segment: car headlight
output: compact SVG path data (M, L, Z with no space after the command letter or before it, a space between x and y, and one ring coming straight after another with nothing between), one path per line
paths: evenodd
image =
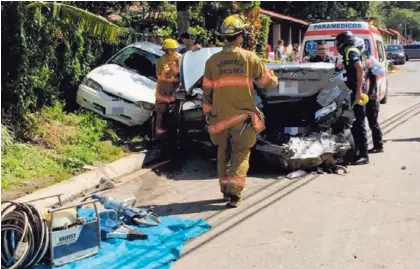
M399 57L400 56L404 57L406 55L403 53L399 53Z
M139 101L140 102L136 102L135 105L140 108L142 108L146 110L152 110L154 109L154 105L150 103Z
M82 82L82 84L97 91L102 91L102 86L98 83L95 81L89 78L85 77Z

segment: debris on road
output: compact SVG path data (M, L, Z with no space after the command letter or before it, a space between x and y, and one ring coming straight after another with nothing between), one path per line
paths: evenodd
M300 178L306 176L308 173L306 171L302 170L298 170L288 174L286 177L286 178L291 179Z
M406 170L406 166L402 166L401 169L402 170Z

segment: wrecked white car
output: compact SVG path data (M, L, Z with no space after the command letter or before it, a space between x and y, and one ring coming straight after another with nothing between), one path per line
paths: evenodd
M157 59L163 55L162 47L155 44L146 42L140 42L127 46L112 57L103 65L96 68L86 75L78 89L76 99L77 103L83 107L93 111L104 117L118 121L128 126L141 125L150 119L154 108L155 100L155 92L157 81L155 67Z
M271 89L259 88L255 83L255 103L265 115L266 129L258 136L256 145L253 149L252 156L286 170L312 169L323 166L333 166L338 163L349 163L355 155L354 142L350 130L354 117L351 106L349 91L336 71L334 64L320 63L282 65L278 64L267 64L268 68L274 71L280 82L278 88ZM170 137L177 137L180 145L193 141L200 143L207 147L213 145L210 141L202 111L202 93L201 86L205 63L210 56L220 50L220 48L208 48L193 52L189 52L184 56L181 66L181 81L182 87L176 92L177 104L172 107L171 111L178 123L170 126L178 129L172 133Z

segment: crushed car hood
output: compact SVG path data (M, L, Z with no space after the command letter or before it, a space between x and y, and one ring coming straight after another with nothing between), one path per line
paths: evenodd
M202 48L196 51L189 51L185 53L182 60L181 69L181 79L182 83L187 91L190 91L195 84L200 80L204 73L206 61L214 54L221 51L223 49L220 47L214 47L212 48Z
M266 91L267 97L276 97L285 96L294 97L309 96L318 92L329 83L329 78L333 75L334 71L335 65L331 63L313 63L291 64L265 63L265 65L268 69L273 70L280 79L281 83L278 89ZM205 48L195 51L188 51L183 57L181 67L181 82L189 93L192 89L202 77L204 73L205 65L206 61L214 54L221 51L221 47L215 48Z
M155 102L155 96L156 82L131 70L115 64L106 64L92 70L87 76L89 78L95 81L101 85L104 91L128 100L134 102L142 101L154 104Z

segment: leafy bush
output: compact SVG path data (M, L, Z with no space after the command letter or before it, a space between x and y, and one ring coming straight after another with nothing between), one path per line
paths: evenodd
M102 141L104 137L109 135L108 126L107 121L100 118L90 112L67 113L63 111L64 105L59 102L55 102L53 106L44 108L37 112L28 114L25 117L29 124L29 136L33 143L29 144L14 143L14 139L6 127L2 125L2 186L7 189L12 186L19 185L30 179L34 179L43 177L50 176L56 179L54 182L65 178L72 174L81 172L84 165L104 161L114 161L122 156L123 150L119 147L113 146L111 142Z

